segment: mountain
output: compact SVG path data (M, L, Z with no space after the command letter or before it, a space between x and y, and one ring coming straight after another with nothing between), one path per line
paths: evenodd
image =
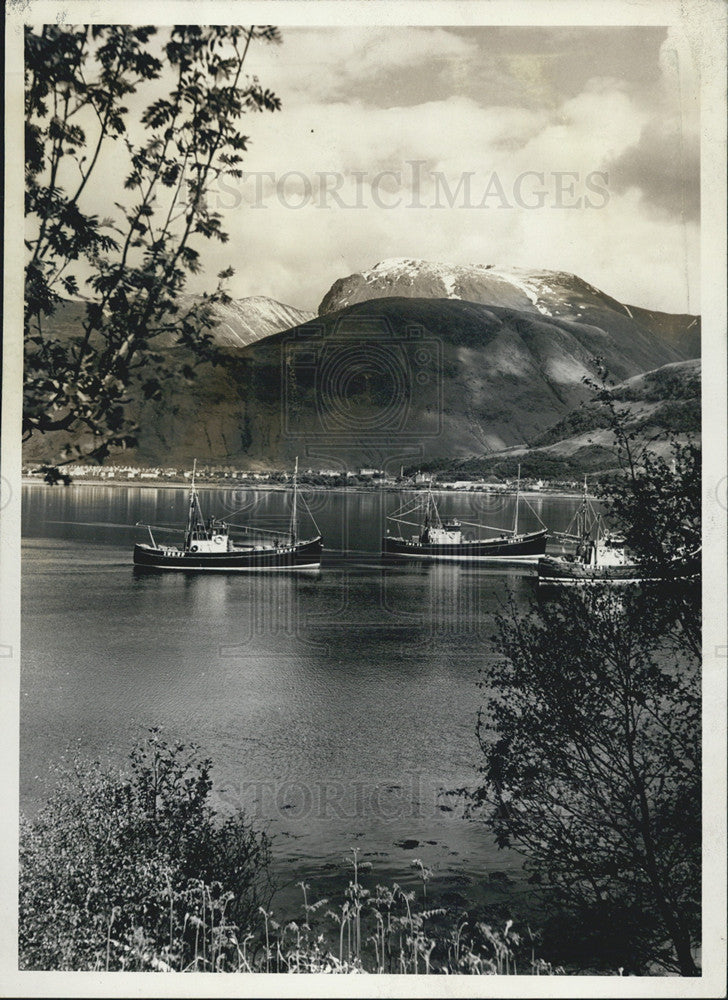
M532 270L521 268L504 268L489 264L453 265L406 258L395 258L382 261L369 270L337 280L323 298L318 311L321 317L360 302L387 297L456 299L539 314L546 317L602 327L609 326L611 319L608 314L625 315L636 324L668 343L684 358L697 357L700 353L700 319L694 316L665 314L623 304L573 274L546 270Z
M264 296L252 296L239 299L233 299L226 305L216 305L215 314L219 321L213 332L213 338L220 346L234 348L244 347L277 333L294 327L314 318L314 313L301 310Z
M611 392L625 418L625 427L642 438L651 438L668 432L675 435L700 435L701 367L697 359L665 365L660 368L631 378L613 387ZM602 444L609 439L608 422L601 406L590 401L572 412L531 443L534 448L547 447L557 454L570 454L587 443Z
M253 469L289 466L297 453L308 465L353 467L476 461L509 449L548 448L580 429L574 426L543 437L591 396L582 379L594 374L594 359L600 357L618 383L684 360L685 317L666 317L624 306L575 277L547 272L507 272L493 268L454 268L405 262L422 295L366 297L331 313L333 286L317 318L263 298L243 299L219 309L214 338L224 349L223 365L197 364L194 381L170 380L164 386L162 400L135 402L135 414L141 427L138 444L124 459L139 464L188 466L195 456L204 462ZM25 446L26 461L54 459L64 441L35 437ZM48 320L48 326L69 335L77 329L81 304L70 303ZM195 362L184 349L171 345L164 349L181 365ZM378 269L399 283L404 273L398 261L396 267ZM433 284L436 276L454 294L434 296L429 293L446 287ZM454 296L457 292L491 298L487 303ZM652 392L668 392L661 382Z
M214 343L223 348L235 349L247 346L263 338L306 322L314 317L313 313L304 311L263 296L252 296L239 299L232 299L227 305L219 304L214 307L217 323L211 332ZM79 300L66 300L45 323L51 334L63 339L78 335L82 332L81 326L85 313L85 303ZM195 300L194 296L186 294L180 297L181 309L188 308ZM155 343L160 347L174 347L171 338L160 337Z
M229 349L225 366L198 365L199 376L191 385L181 382L167 388L163 400L137 404L142 431L136 451L128 456L140 462L185 465L196 455L200 460L253 468L287 465L296 453L310 464L381 467L388 458L397 468L411 459L463 459L530 443L590 395L581 378L593 373L593 357L601 356L615 379L622 380L680 358L675 350L622 313L609 311L610 327L604 328L523 310L450 299L388 298L363 302L260 340L244 348Z
M516 447L486 456L479 456L455 462L434 461L427 464L426 469L469 474L495 472L502 476L513 476L520 465L524 477L577 478L583 473L613 469L616 464L613 435L603 406L587 400L532 441L530 447ZM699 360L692 360L669 364L626 380L612 388L612 394L625 418L625 429L634 435L633 446L636 453L645 445L654 453L668 457L671 449L670 436L684 442L688 437L699 441L701 432L701 370Z

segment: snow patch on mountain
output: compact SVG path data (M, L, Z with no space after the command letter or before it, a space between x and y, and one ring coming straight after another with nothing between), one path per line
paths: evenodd
M212 335L218 345L234 348L246 347L266 337L302 325L315 317L313 313L300 310L264 296L252 296L244 298L231 300L227 303L216 304L215 309L216 324Z
M486 264L463 265L408 258L386 258L367 270L337 280L322 301L318 311L320 315L346 308L358 302L379 297L438 298L458 299L534 312L549 318L559 316L575 318L580 306L605 302L606 296L582 280L568 273Z

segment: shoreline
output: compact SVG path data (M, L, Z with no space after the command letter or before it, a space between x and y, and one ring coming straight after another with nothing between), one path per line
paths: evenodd
M52 487L35 477L21 476L21 486L38 486L54 489L65 489L78 486L90 486L108 488L137 489L162 489L189 490L189 483L177 482L138 482L132 481L75 479L68 487L61 484ZM425 494L428 490L422 487L374 486L331 487L299 483L299 491L336 494L359 493L365 494L376 493L400 493ZM262 492L286 492L291 489L290 485L273 483L266 485L250 484L241 482L228 485L217 483L196 483L195 488L200 491L240 490ZM499 491L484 489L449 489L440 487L433 488L431 492L440 496L457 495L475 495L515 497L515 490ZM581 499L583 495L582 491L569 492L565 491L537 490L521 489L520 493L521 497L559 499Z

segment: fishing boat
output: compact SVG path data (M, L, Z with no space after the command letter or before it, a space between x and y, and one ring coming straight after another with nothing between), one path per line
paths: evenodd
M555 537L572 546L573 552L564 552L559 556L544 556L539 559L537 567L539 585L543 585L626 584L684 583L699 579L701 572L701 548L685 552L659 563L642 563L629 552L624 538L609 529L602 513L597 509L588 495L585 476L582 502L565 533L553 532Z
M150 542L135 544L133 560L135 566L144 569L167 570L238 572L305 569L321 566L322 538L309 509L308 511L317 533L312 537L300 539L298 529L298 460L296 459L293 486L292 509L289 530L285 532L234 524L226 520L213 517L204 517L195 483L196 461L193 467L189 496L188 517L181 546L161 544L155 540L153 532L168 529L147 525L139 525L148 529ZM245 544L232 540L230 528L237 528L252 536L260 536Z
M537 561L538 585L579 585L591 583L605 583L618 584L643 582L645 574L628 552L624 538L608 528L602 514L595 506L588 494L585 476L582 501L566 531L553 533L564 545L564 552L558 556L544 556ZM572 551L566 552L566 545L571 545Z
M505 529L452 518L442 519L430 487L424 502L419 498L412 504L405 504L387 518L394 523L417 526L418 532L408 536L391 534L389 527L382 541L382 556L407 557L443 561L499 561L535 562L545 553L548 530L536 512L528 505L542 526L539 530L519 533L520 471L519 467L513 527ZM497 533L490 537L473 537L466 528L475 528L479 532L488 531ZM419 521L411 521L406 518L419 513Z

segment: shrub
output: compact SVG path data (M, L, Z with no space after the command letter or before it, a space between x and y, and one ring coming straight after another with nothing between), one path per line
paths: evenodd
M35 820L21 819L20 836L19 937L20 968L26 969L113 969L154 967L154 961L173 968L224 965L237 957L229 927L251 925L262 902L269 900L269 844L265 835L254 831L240 811L222 821L210 807L210 761L201 757L197 745L167 744L156 729L132 751L130 775L97 762L90 765L78 761L61 776L54 795ZM212 953L197 954L201 925L219 927Z

